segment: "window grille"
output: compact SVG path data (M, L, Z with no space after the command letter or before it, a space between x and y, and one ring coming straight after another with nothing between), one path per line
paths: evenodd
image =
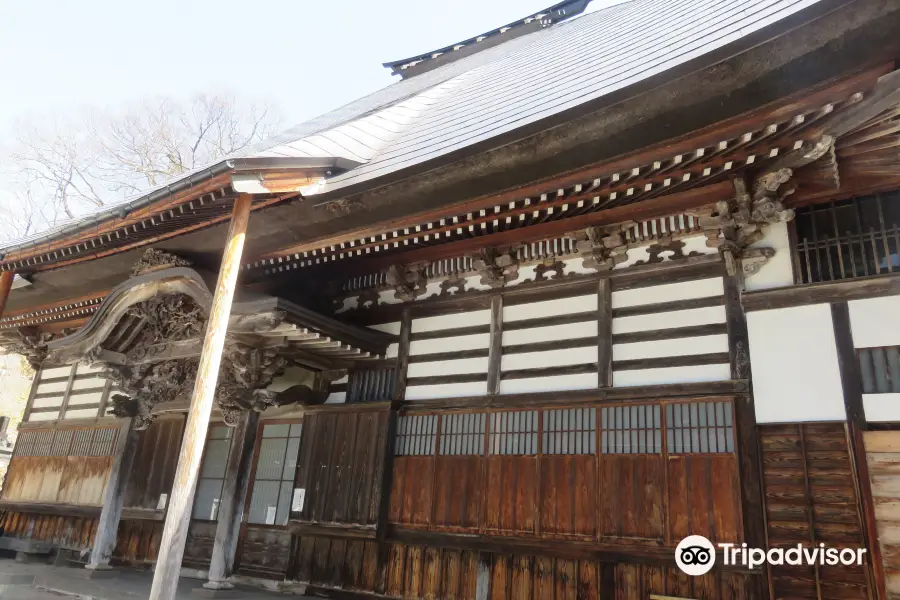
M500 455L530 455L538 453L538 411L529 411L501 412L491 414L490 420L491 426L489 448L491 454Z
M601 407L601 449L603 454L652 454L661 452L661 432L660 405L634 405L630 406Z
M734 438L732 414L732 406L730 402L695 402L697 403L671 404L666 406L667 438L667 450L669 454L690 453L729 453L734 451Z
M354 371L349 374L347 388L347 403L390 401L393 397L395 385L395 368L389 367L387 368L367 369Z
M217 520L219 506L221 499L232 436L232 428L222 425L217 425L209 428L196 491L192 518L209 520L213 521Z
M596 408L572 408L570 409L544 410L543 420L543 454L596 454L597 439L596 432Z
M50 456L52 451L53 431L37 431L35 437L32 456Z
M795 222L796 236L795 260L799 283L809 283L854 278L900 271L900 190L888 193L873 195L797 209Z
M33 431L23 431L19 433L14 451L15 456L33 456L33 447L37 432Z
M117 428L96 428L90 429L32 430L24 431L19 434L14 452L16 456L107 456L112 455L115 441L117 437Z
M65 456L69 455L73 438L73 430L63 430L61 431L57 431L53 439L51 454L55 456Z
M454 413L441 416L441 432L440 455L484 455L484 437L486 417L484 413Z
M437 415L406 415L398 417L397 430L395 441L395 455L402 456L410 456L433 455L435 451L435 445L437 426Z
M863 387L863 393L869 394L880 393L900 393L900 345L890 347L882 347L858 349L861 376Z
M255 474L248 523L284 526L288 521L302 433L302 423L273 423L264 425Z
M71 448L71 454L74 456L89 456L91 453L91 442L92 434L91 430L83 429L85 430L76 430L74 433L74 437Z

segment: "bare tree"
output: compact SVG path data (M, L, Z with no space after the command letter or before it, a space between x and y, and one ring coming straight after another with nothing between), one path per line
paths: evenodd
M167 180L233 154L273 134L280 125L279 114L270 105L242 102L230 93L199 94L186 101L160 97L146 99L112 116L91 110L78 120L54 120L42 123L19 124L13 146L0 154L4 177L0 178L0 238L15 238L30 234L123 198L138 194Z

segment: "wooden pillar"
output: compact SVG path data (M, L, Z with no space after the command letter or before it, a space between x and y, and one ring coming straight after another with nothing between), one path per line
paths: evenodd
M0 316L2 318L11 288L15 275L14 271L5 271L0 273Z
M612 294L611 281L608 277L598 281L598 309L597 313L598 325L598 388L612 387L613 382L612 363Z
M193 391L180 454L162 537L149 600L171 600L175 597L201 461L211 413L230 313L239 270L252 199L250 195L241 195L235 200L218 279L209 316L197 374Z
M862 532L868 549L868 560L875 590L874 597L878 600L887 599L886 579L881 548L878 538L874 501L864 444L863 433L868 427L863 401L863 387L858 356L853 339L848 302L839 302L830 304L836 346L836 350L847 419L848 445L855 473L859 500Z
M259 424L259 413L254 411L244 411L234 431L218 513L218 519L212 556L209 571L209 581L202 587L215 590L230 589L234 587L228 580L233 571L236 551L252 464Z
M94 571L110 570L109 561L114 550L127 486L132 469L140 432L135 429L135 419L126 419L120 427L114 452L112 465L103 500L103 504L89 562L84 568Z
M490 348L489 353L487 383L487 393L490 395L495 395L499 393L501 373L502 353L503 323L503 296L498 294L491 298Z

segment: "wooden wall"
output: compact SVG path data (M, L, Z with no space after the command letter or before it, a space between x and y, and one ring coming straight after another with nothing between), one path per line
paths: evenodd
M742 542L743 536L738 469L731 416L732 403L728 401L685 403L658 402L622 405L540 408L519 411L415 412L401 417L395 451L389 522L402 528L497 535L588 540L639 545L674 545L689 533L704 535L714 541ZM699 425L687 427L690 417ZM701 426L698 413L704 413Z
M86 550L91 549L97 526L97 520L96 516L54 515L8 511L0 519L0 528L4 536L26 539L54 544L67 549Z
M109 474L118 428L113 427L91 428L31 429L20 432L9 467L2 497L3 501L101 506L104 492Z
M358 410L310 413L304 419L304 431L301 440L295 487L307 490L302 513L292 513L291 518L305 523L335 523L374 527L377 519L377 510L381 487L380 481L387 428L387 411L385 406L360 405Z
M802 423L759 426L762 456L768 544L770 548L803 545L818 546L820 542L830 546L853 548L865 547L855 474L844 423ZM871 597L869 564L860 567L850 566L776 566L769 569L772 598L815 598L867 599Z
M887 593L893 597L900 596L900 431L868 431L863 434L875 513L879 543L880 543Z
M325 595L334 590L376 594L394 598L412 599L471 600L478 598L493 600L646 600L650 594L701 600L735 600L749 598L751 576L738 573L715 571L702 577L689 577L673 567L604 563L583 559L567 559L536 556L529 554L502 554L422 545L388 544L381 547L374 541L298 536L294 541L288 579L309 584Z

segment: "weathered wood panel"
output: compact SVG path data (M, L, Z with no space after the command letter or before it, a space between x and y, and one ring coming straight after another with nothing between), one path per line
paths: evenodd
M184 425L184 415L157 419L147 430L142 432L139 438L132 471L126 490L124 506L130 508L157 509L161 493L170 494L179 455Z
M214 545L217 522L213 521L201 521L193 520L190 524L187 537L182 564L185 567L204 569L209 567Z
M51 543L67 549L86 550L91 548L97 527L97 518L87 517L43 515L37 514L8 511L0 519L0 527L4 536Z
M540 457L539 490L540 535L547 537L572 535L594 537L597 532L598 491L597 474L597 458L591 455L552 455Z
M282 528L277 527L245 525L242 534L238 550L236 571L240 574L271 579L282 580L287 572L290 560L294 555L292 548L292 535Z
M487 479L484 492L485 502L485 530L508 534L534 534L537 517L537 458L533 456L501 456L488 456L486 460Z
M120 521L117 537L117 543L112 556L118 561L133 565L141 565L156 562L162 537L163 521L132 519L124 519Z
M881 547L887 592L891 598L900 597L900 431L868 431L863 434L875 511L879 542Z
M606 537L632 538L665 541L665 464L663 455L642 455L604 455L600 463L600 511L599 534Z
M3 500L14 501L90 505L97 506L101 505L113 457L80 456L76 457L58 456L24 456L12 458L3 495Z
M292 514L292 518L306 522L372 525L376 523L384 442L388 420L386 411L362 410L358 412L313 413L304 418L304 433L301 439L295 487L307 490L303 512Z
M389 516L390 522L410 526L428 526L431 521L433 484L435 463L432 457L416 456L399 456L394 458L393 465L392 489Z
M458 529L477 529L482 524L483 507L481 501L482 495L484 462L482 456L438 456L436 463L433 522L434 528L451 530Z
M743 532L741 528L741 505L737 463L737 457L732 454L693 456L685 454L668 458L669 519L670 539L675 542L689 535L702 535L714 542L739 543L743 541Z
M798 424L764 425L759 427L761 444L768 541L770 547L786 547L801 544L813 546L823 543L829 546L853 548L865 547L860 517L856 482L844 423L802 423ZM774 597L863 599L871 597L869 565L860 566L770 567L770 587Z

